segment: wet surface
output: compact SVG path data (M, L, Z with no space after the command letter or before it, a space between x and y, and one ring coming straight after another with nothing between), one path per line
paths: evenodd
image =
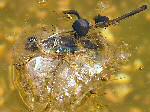
M12 81L14 73L12 71L15 69L11 66L14 56L21 56L20 60L15 61L24 62L19 64L18 67L20 69L26 69L30 74L34 72L49 72L38 69L42 67L36 66L37 70L31 67L31 69L27 68L32 65L34 66L35 62L40 63L51 63L52 57L46 57L41 54L37 49L32 55L32 51L24 50L27 37L32 36L33 32L39 32L34 26L38 26L42 27L45 26L49 28L44 28L44 30L50 30L41 35L37 34L38 38L45 40L48 36L53 34L57 30L58 32L64 30L71 30L71 25L74 21L74 17L66 17L60 12L66 9L77 9L82 16L94 23L93 18L97 14L114 18L119 16L144 4L150 4L149 0L140 1L140 0L123 1L111 0L95 2L91 1L84 1L79 2L66 0L66 2L58 1L57 2L52 0L48 1L31 1L27 2L24 0L17 0L13 1L7 0L1 0L0 3L0 48L0 110L6 112L4 111L13 112L11 111L19 112L23 112L28 110L27 105L33 100L33 96L28 97L29 102L24 102L21 97L16 89L13 85L17 85L15 81ZM116 68L121 70L115 74L109 81L98 84L93 84L91 88L95 87L96 89L95 94L90 94L90 92L85 93L81 99L83 99L77 107L78 107L77 111L82 112L87 109L90 112L102 111L115 112L149 112L150 110L149 106L150 102L149 89L149 80L150 76L149 67L150 60L149 59L150 53L148 52L150 39L149 38L149 31L150 19L149 10L145 12L136 16L132 17L125 21L114 27L113 26L102 31L98 29L105 38L114 43L112 44L120 47L114 51L122 51L122 54L124 54L123 51L129 48L131 50L128 52L132 54L128 63L124 64L118 67L118 63L116 64L111 64ZM95 48L95 43L98 44L98 42L89 38L93 41L87 47L86 43L83 45L84 49L89 48ZM119 60L125 60L128 55L123 55L119 53L118 52L117 57L119 55ZM15 49L18 48L17 50L11 50L12 46L15 44L16 40L20 40ZM24 90L31 90L30 83L28 86L25 79L24 87L28 87ZM43 105L36 104L36 110L38 110L46 105L43 102ZM63 68L67 67L62 64L57 72L63 71ZM44 111L48 111L51 106L47 105ZM27 75L25 76L32 79L34 75ZM71 50L76 51L77 49L71 46L70 52ZM37 81L33 80L36 86L39 79L37 77ZM86 55L95 55L92 51ZM66 43L65 45L65 49L61 50L62 52L66 51ZM122 40L126 43L128 43L128 45L121 43ZM43 88L43 84L41 81L41 91ZM67 40L67 47L70 46ZM38 97L36 97L35 100L39 101ZM61 85L61 79L58 85ZM25 59L21 57L25 55ZM110 72L115 71L109 69ZM22 68L19 67L20 65L24 67ZM69 105L64 105L65 108ZM65 60L64 63L68 63ZM43 66L44 70L46 66ZM25 74L23 72L19 74ZM102 59L107 59L105 58L99 58ZM120 42L122 46L119 45ZM60 60L57 59L59 63ZM36 89L34 91L36 94ZM104 57L108 57L107 55ZM27 65L24 63L28 63ZM105 76L107 77L107 73Z

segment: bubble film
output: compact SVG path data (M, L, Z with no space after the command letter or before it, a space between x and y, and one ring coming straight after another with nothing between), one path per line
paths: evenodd
M21 35L21 39L16 45L14 49L14 63L16 70L15 76L16 86L24 102L29 108L31 110L35 112L64 111L75 111L78 106L82 101L87 93L97 88L93 86L101 82L104 76L108 76L104 78L109 78L113 73L117 71L120 64L123 60L120 56L123 56L126 60L126 54L118 49L113 45L109 42L99 33L94 32L85 37L81 39L75 39L71 33L58 33L52 34L47 30L43 30L39 29L31 30L28 29L28 31L26 31ZM32 49L33 50L25 49L27 41L30 46L28 48L32 47L32 45L36 46L36 50ZM30 37L33 36L36 43L31 42L31 46L28 37Z

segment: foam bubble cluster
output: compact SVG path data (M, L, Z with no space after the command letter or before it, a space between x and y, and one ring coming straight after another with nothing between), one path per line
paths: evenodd
M79 105L86 94L93 89L95 84L100 82L103 76L104 75L109 74L109 77L117 69L121 60L118 55L117 49L111 44L102 36L98 33L93 33L82 39L76 40L71 34L67 35L62 33L58 34L52 36L48 31L39 30L38 32L29 31L29 34L25 33L22 36L23 39L16 45L15 53L16 77L17 87L26 105L32 110L36 112L45 111L51 111L55 110L59 111L66 110L75 111L75 107ZM32 42L28 48L32 48L32 44L36 44L36 50L31 50L25 49L25 44L30 36L36 37L36 43ZM30 41L27 42L30 44Z

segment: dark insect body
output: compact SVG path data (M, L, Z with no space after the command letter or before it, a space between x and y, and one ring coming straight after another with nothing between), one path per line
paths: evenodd
M73 31L70 32L74 32L74 35L63 38L65 37L60 35L58 36L51 36L46 40L44 40L43 45L44 45L46 49L56 49L54 50L58 52L56 53L66 53L68 52L73 53L78 50L76 43L80 38L84 38L84 36L86 36L91 28L96 27L100 27L102 28L107 27L111 25L116 25L114 24L118 23L124 19L125 19L136 14L141 12L147 9L147 5L144 5L140 7L139 8L121 16L115 19L111 20L108 17L99 15L95 16L94 21L95 21L95 25L94 26L90 26L90 23L85 19L81 18L81 17L77 11L73 10L69 10L62 12L65 14L72 14L76 16L77 16L77 20L74 21L72 25ZM27 50L34 51L38 50L37 41L36 37L29 37L26 43L25 48ZM84 40L81 39L81 44L82 42L83 47L90 49L97 49L98 47L99 46L95 44L97 43L90 42L88 39Z
M77 49L77 48L75 40L73 37L67 37L59 36L61 37L57 36L53 36L55 37L51 37L46 40L45 39L42 43L42 46L45 50L47 52L51 52L51 50L53 50L58 53L62 54L63 53L73 53L78 50Z
M75 37L79 37L86 36L86 34L89 32L90 26L89 22L85 19L82 19L78 12L74 10L67 10L69 11L64 11L64 14L71 14L76 15L78 19L74 21L73 25L72 26L73 30L75 31L76 35Z

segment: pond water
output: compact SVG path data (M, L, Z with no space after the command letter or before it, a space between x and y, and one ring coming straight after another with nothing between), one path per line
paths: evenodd
M62 11L69 9L73 9L78 10L78 12L92 23L93 23L93 17L97 14L105 15L111 18L115 18L144 4L147 4L150 8L150 0L109 0L57 0L29 0L31 1L23 0L0 0L0 112L28 112L28 108L22 100L15 86L13 79L13 69L12 65L13 61L13 57L15 53L12 49L16 42L22 40L20 35L28 29L34 30L35 26L41 26L46 25L49 29L53 29L57 31L64 30L70 30L74 18L69 16L67 17L62 14ZM132 54L128 61L120 66L119 72L114 75L109 81L100 83L97 94L88 95L85 98L84 103L78 106L77 112L150 112L150 92L149 88L150 84L150 51L150 36L149 32L150 28L150 11L149 9L124 21L117 25L109 27L110 28L99 30L104 36L108 37L108 40L115 44L125 42L123 43L127 43L129 51Z

